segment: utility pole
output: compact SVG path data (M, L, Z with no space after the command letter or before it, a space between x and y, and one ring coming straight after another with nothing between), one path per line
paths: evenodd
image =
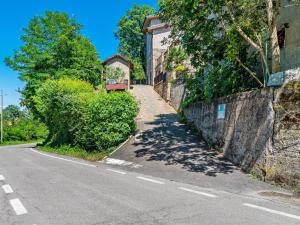
M1 137L0 140L1 138L1 143L3 143L3 97L4 93L3 95L3 90L1 90L1 96L0 94L1 100Z

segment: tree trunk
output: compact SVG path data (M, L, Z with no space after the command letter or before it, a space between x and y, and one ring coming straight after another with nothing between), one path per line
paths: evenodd
M274 6L273 1L274 0L267 0L267 6L268 22L270 35L270 39L272 51L272 73L275 73L280 71L281 70L280 51L279 43L278 41L276 21L277 17L277 12L275 12L275 6L276 8L280 7L278 5Z

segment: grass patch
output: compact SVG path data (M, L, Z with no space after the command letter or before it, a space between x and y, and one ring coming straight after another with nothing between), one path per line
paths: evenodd
M91 161L97 161L101 160L108 155L112 151L94 152L89 152L83 149L75 147L73 147L66 145L64 145L59 147L41 146L37 146L37 149L43 151L57 154L79 158Z
M43 140L30 140L28 141L6 141L2 143L0 143L0 146L8 146L15 145L24 144L39 143L43 142Z

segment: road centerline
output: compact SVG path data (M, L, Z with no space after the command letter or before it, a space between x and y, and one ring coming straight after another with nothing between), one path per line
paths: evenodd
M28 213L26 209L23 205L19 199L13 199L9 201L16 214L16 215L20 215L27 214Z
M4 179L6 178L2 175L0 175L0 181L6 180Z
M295 219L300 220L300 216L295 215L279 211L263 207L247 203L243 203L243 207L244 206L256 209L267 212L274 214L275 214L291 218Z
M2 185L2 188L6 194L14 193L13 192L13 190L9 184L5 184L7 185Z
M120 174L124 175L128 173L126 173L121 171L111 169L107 169L105 170L109 171Z
M219 196L216 196L216 195L203 192L197 191L195 190L182 187L178 187L178 189L192 193L194 193L200 195L201 195L212 198L216 198Z
M139 179L150 182L158 184L163 184L165 183L157 180L156 180L144 177L140 176L139 176L135 178Z

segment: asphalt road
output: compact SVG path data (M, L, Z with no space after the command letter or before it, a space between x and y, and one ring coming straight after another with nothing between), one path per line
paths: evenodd
M172 181L135 172L127 171L101 163L93 163L54 155L33 150L30 146L23 145L16 147L0 147L0 154L0 210L0 225L34 225L101 225L125 225L129 224L154 225L173 225L178 224L211 225L300 225L300 209L292 205L269 200L257 197L251 197L219 190Z

